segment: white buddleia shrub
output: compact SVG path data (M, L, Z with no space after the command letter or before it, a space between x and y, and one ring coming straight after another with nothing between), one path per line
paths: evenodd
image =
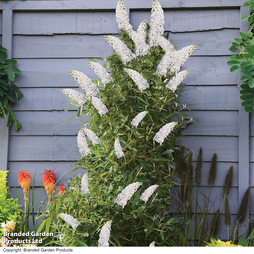
M60 241L75 246L81 244L91 246L156 246L169 246L177 242L180 227L175 219L170 217L170 191L173 181L174 156L180 145L179 135L182 127L193 121L187 114L188 107L178 101L179 94L183 86L182 82L190 71L180 69L196 48L194 44L178 50L173 41L164 34L164 12L158 0L152 0L150 24L146 20L142 21L136 31L130 23L129 13L123 0L119 0L116 9L116 19L119 30L119 35L106 35L104 38L113 49L113 54L99 61L89 60L88 65L99 79L95 80L76 69L69 72L80 87L79 91L65 88L62 92L69 97L72 103L78 107L77 117L83 117L84 123L79 127L77 148L80 153L80 158L76 164L74 171L79 168L85 170L83 177L78 178L78 183L63 195L59 195L58 212L61 218L68 212L80 222L75 224L75 220L71 219L66 220L79 232L68 237L66 232ZM56 213L54 209L52 207L52 214Z

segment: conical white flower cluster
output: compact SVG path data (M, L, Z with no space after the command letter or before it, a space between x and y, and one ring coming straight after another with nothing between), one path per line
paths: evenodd
M84 133L85 133L92 142L93 145L99 144L100 142L100 140L92 130L85 128L83 128Z
M64 89L60 91L62 93L66 95L70 98L75 101L80 105L78 106L83 106L83 104L87 101L84 95L72 89Z
M148 112L149 111L144 111L142 112L135 116L136 117L132 120L131 124L135 127L137 127L139 124L143 119Z
M154 241L148 246L151 247L155 247L155 241Z
M147 25L147 20L143 20L145 21L141 22L137 30L137 33L141 36L142 40L146 41L144 40L146 40L147 32L146 33Z
M141 35L137 32L132 30L132 31L129 32L129 35L130 37L133 41L135 45L135 55L137 56L141 55L145 55L147 54L149 49L149 45L146 44L145 39L143 36L144 35Z
M107 70L102 67L99 63L93 62L88 62L87 64L89 65L96 74L101 80L104 85L105 85L111 82L112 80L111 76L107 71Z
M105 36L104 38L109 42L112 47L120 57L122 60L124 64L125 64L133 59L135 56L125 44L119 39L115 37L111 36Z
M161 46L161 47L166 53L169 52L175 51L175 48L174 47L169 40L168 40L163 36L161 35L156 38L156 39L159 46Z
M98 111L101 116L104 114L106 114L108 111L107 107L104 105L100 99L96 97L92 97L92 103L93 105Z
M177 72L179 71L181 66L182 66L192 53L197 47L196 45L191 45L186 47L185 47L178 51L174 51L174 54L172 54L172 59L171 66L170 68L171 72Z
M157 67L157 73L158 75L162 75L166 76L167 72L168 69L171 64L172 60L173 51L168 51L163 55L162 59Z
M147 82L143 77L143 76L136 71L131 69L124 68L124 69L128 74L141 91L145 90L145 89L149 88L149 84Z
M72 227L75 232L76 228L80 225L80 222L76 219L70 215L62 213L61 213L57 215L59 216L57 217L59 217L65 221L67 223L72 226Z
M88 174L87 172L85 173L84 174L81 181L81 193L83 194L87 194L89 193L88 182Z
M129 21L128 12L127 14L126 9L124 5L124 1L123 0L119 0L116 9L116 19L118 24L118 28L124 30L128 32L132 30L132 26Z
M164 141L164 140L170 133L173 129L178 123L176 122L172 122L170 123L169 123L163 126L156 134L153 139L154 140L159 143L160 143L160 146Z
M149 198L154 192L158 187L160 185L153 185L149 187L142 193L142 194L140 198L142 200L146 202L147 202Z
M86 96L88 97L92 96L96 96L97 94L96 86L95 85L90 78L87 77L84 73L74 70L68 72L73 76L76 81L85 92L86 92Z
M123 209L125 205L126 205L128 201L133 195L142 184L142 182L137 182L130 184L124 189L122 191L117 197L115 201L116 204L117 202L117 204L122 206Z
M99 235L98 246L101 247L109 247L109 242L111 227L112 220L108 221L107 221L102 228Z
M86 138L82 129L81 129L78 134L77 141L79 149L79 151L82 157L84 157L90 154L91 152L89 148L88 149L88 144L86 140Z
M166 88L168 88L174 92L175 92L177 88L183 80L187 75L190 72L186 70L187 71L183 71L176 74L177 75L173 77L166 86Z
M119 159L124 156L124 154L122 150L122 148L120 142L118 138L116 138L114 143L114 147L117 158Z
M150 23L149 42L150 47L152 46L156 46L158 45L157 38L158 37L164 34L164 22L165 24L164 18L164 14L163 10L160 5L160 3L156 0L151 0L153 1L153 5L152 10Z

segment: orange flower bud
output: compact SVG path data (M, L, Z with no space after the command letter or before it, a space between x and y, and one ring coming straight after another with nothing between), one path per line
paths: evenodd
M62 195L66 192L65 187L64 185L60 185L58 186L59 190L59 194Z

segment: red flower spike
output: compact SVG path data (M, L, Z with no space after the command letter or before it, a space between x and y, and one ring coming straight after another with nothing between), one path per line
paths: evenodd
M27 201L28 201L29 197L28 196L30 185L30 181L31 177L29 173L28 174L28 170L23 170L25 171L19 171L17 176L18 178L18 182L21 186L23 190L24 196L24 200Z
M60 185L58 186L59 190L59 194L62 195L66 192L65 187L64 185Z
M54 189L55 179L54 174L55 176L54 170L48 169L50 170L47 170L45 169L44 175L42 179L43 184L47 193L49 200L50 203L53 199Z

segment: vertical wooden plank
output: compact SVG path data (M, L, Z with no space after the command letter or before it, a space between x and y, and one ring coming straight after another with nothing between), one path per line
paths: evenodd
M8 58L12 58L12 31L13 11L11 10L3 10L2 19L2 46L6 48L7 50ZM7 119L0 119L0 170L7 170L8 168L8 155L9 135L9 128L6 127Z
M240 94L239 96L239 190L238 188L239 192L238 191L239 197L239 206L242 199L243 197L245 192L250 184L249 178L250 176L250 167L249 160L250 156L249 152L250 148L250 141L249 137L250 129L250 124L249 113L245 112L243 107L241 105ZM247 20L245 21L240 21L240 31L247 33L246 32L249 25L249 24ZM246 16L250 14L247 7L240 7L240 17ZM248 223L249 219L249 203L248 206L246 210L246 214L245 219L243 224ZM238 89L240 92L240 86L242 83L239 76ZM240 232L243 232L247 228L243 226L243 227ZM239 75L241 76L241 74L239 71Z

